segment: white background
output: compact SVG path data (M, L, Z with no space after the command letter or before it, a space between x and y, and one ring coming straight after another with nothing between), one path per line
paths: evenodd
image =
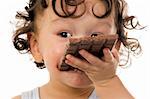
M23 91L28 90L41 85L47 82L48 80L48 72L45 70L38 70L33 63L30 56L26 54L27 55L22 55L17 52L14 48L12 44L12 40L11 36L15 26L15 25L11 23L14 21L14 18L16 11L21 10L23 9L25 4L27 0L26 1L22 0L1 0L0 5L0 99L10 99L10 97L18 94ZM137 99L150 99L150 43L150 29L148 26L147 28L141 31L136 31L133 33L140 41L143 48L143 53L140 57L132 59L132 66L126 69L119 69L118 75L119 75L124 84L128 89L136 98ZM149 26L150 19L150 6L148 2L150 0L128 0L129 4L129 13L136 15L142 24Z

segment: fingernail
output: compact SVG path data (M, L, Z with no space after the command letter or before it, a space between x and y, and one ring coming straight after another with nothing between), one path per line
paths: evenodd
M79 51L80 54L84 54L85 51L83 49Z
M109 48L105 48L104 51L105 53L109 53Z
M70 59L72 57L69 53L67 56L66 54L66 59Z
M68 64L70 62L67 60L65 60L65 63Z

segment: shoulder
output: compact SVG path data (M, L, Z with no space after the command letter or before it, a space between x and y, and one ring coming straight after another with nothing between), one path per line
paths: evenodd
M27 91L23 92L19 95L12 98L13 99L39 99L39 92L38 88L34 88L34 89Z
M12 98L13 99L21 99L21 96L19 95Z

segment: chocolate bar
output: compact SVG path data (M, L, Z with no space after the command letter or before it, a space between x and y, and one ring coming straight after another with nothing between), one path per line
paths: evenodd
M117 34L113 35L99 35L91 37L90 35L90 37L74 38L70 38L69 41L70 42L65 54L66 57L67 54L70 54L76 57L84 60L84 58L79 54L79 50L83 49L96 56L97 57L101 58L103 55L103 48L109 48L111 50L115 44L116 40L117 42L118 36ZM73 67L65 63L65 57L64 58L61 65L57 68L61 71L67 71L71 69L73 69Z

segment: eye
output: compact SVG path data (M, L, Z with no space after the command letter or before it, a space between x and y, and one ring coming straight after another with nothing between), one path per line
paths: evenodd
M98 35L99 34L94 33L90 35L92 36L90 37L94 37Z
M100 35L104 35L104 33L99 32L95 32L91 34L91 37L94 37Z
M68 32L60 32L58 35L64 38L67 38L73 36Z

